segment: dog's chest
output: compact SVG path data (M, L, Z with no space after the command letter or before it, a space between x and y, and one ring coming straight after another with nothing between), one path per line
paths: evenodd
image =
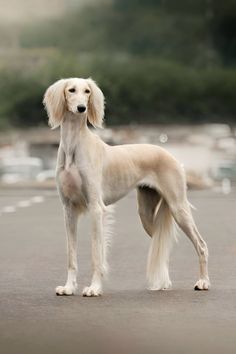
M76 157L74 152L66 155L64 168L61 168L59 172L57 177L59 189L61 194L64 199L68 200L81 207L86 207L88 200L86 182L82 165L76 161Z

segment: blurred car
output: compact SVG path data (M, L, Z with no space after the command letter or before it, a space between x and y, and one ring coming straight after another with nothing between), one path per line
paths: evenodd
M22 182L35 180L37 176L42 170L42 161L40 158L32 157L21 157L17 158L4 158L0 160L0 181L4 183L13 184L18 182Z
M236 181L236 161L228 160L222 160L224 161L220 161L216 166L211 169L211 174L214 179L217 180L229 179L231 181Z

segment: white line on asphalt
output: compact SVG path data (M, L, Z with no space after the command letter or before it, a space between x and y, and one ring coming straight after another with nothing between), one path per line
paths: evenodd
M4 208L3 206L2 212L5 213L12 213L16 211L16 207L14 206L5 206Z
M23 201L19 201L17 204L18 207L23 208L31 206L31 204L32 204L30 200L21 200Z
M24 208L32 206L33 203L41 203L45 201L45 198L42 196L38 195L33 197L28 200L23 200L18 202L15 206L11 205L6 206L1 209L3 210L0 210L0 215L4 213L12 213L16 212L17 208Z
M35 196L31 198L31 201L34 203L42 203L44 201L44 197L42 196Z

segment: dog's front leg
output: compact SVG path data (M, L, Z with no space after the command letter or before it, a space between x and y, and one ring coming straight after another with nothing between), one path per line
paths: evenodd
M68 270L67 281L65 286L58 286L56 289L56 295L73 295L77 288L77 231L78 211L75 206L66 204L64 207L64 214L65 224L67 239L67 244Z
M95 204L91 209L92 225L92 253L93 273L91 285L83 289L83 296L98 296L102 294L102 278L106 271L106 261L105 257L106 253L105 250L105 242L103 230L103 223L105 209L104 211L105 206L99 204Z

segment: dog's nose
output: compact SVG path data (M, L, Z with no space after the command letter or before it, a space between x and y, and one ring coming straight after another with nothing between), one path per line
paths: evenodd
M84 105L78 105L77 108L78 112L82 113L85 112L86 108Z

